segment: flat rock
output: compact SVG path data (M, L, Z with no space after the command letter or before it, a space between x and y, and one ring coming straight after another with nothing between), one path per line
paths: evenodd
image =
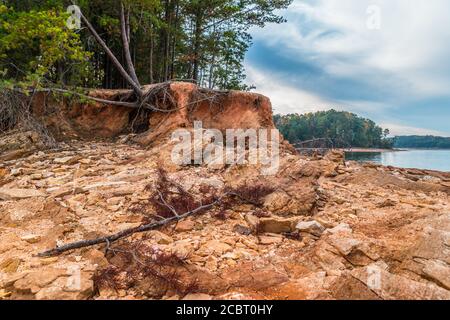
M27 242L28 243L33 244L37 243L41 241L41 237L39 235L29 234L30 235L26 235L20 238L22 239L22 240Z
M30 189L14 189L0 188L0 200L18 200L36 197L45 197L46 195L45 193L38 190Z
M316 221L312 221L308 222L300 222L295 226L298 231L307 233L320 237L325 230L325 228L321 224Z
M352 271L351 275L366 285L381 298L385 300L446 300L450 299L450 291L433 284L428 284L412 280L405 277L393 274L375 266L370 266L363 268L359 268Z
M213 255L220 256L227 252L231 251L232 247L229 245L223 242L216 240L211 240L206 243L197 251L196 252L197 255L202 256L208 256Z
M245 219L249 226L255 231L259 224L259 218L252 214L246 214L245 217Z
M62 164L66 164L70 162L73 158L72 156L67 156L69 157L57 158L53 160L55 163Z
M351 234L353 231L349 225L345 223L342 223L331 229L327 229L325 232L325 234L336 234L343 233Z
M276 234L293 232L295 230L295 226L298 221L298 219L284 219L275 217L271 217L269 218L264 218L260 219L259 224L259 231L266 233L274 233Z
M425 267L424 265L423 271L427 276L436 282L441 286L449 290L450 290L450 267L445 263L441 261L435 260L429 260L425 262Z
M260 245L269 245L280 244L283 242L283 238L278 236L273 236L263 235L258 237Z
M189 220L185 220L178 222L178 223L176 227L175 231L180 232L187 232L192 231L195 227L195 222L191 220L187 219Z
M351 238L335 236L335 235L331 237L330 237L329 241L331 245L337 249L342 255L346 256L348 255L356 248L361 244L361 241Z

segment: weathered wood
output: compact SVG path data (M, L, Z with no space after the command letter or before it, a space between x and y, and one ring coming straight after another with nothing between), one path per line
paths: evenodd
M58 247L41 253L36 256L40 257L50 257L59 255L65 252L73 250L92 246L104 243L108 245L114 242L128 237L136 233L140 233L145 232L156 229L174 222L177 222L202 211L212 209L215 205L219 204L226 195L215 201L210 204L201 206L196 209L180 215L175 215L172 217L159 221L144 225L134 228L127 229L120 232L112 235L91 240L87 240L76 242Z

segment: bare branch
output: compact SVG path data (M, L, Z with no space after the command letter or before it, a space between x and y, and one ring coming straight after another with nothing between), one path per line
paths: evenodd
M134 103L119 101L108 100L94 97L79 93L74 91L56 88L43 88L26 90L17 88L14 88L13 91L25 94L25 93L36 92L49 92L47 93L55 92L65 94L70 94L75 95L82 98L109 105L113 105L126 107L133 108L139 108L139 106L135 103ZM152 109L150 108L148 107L148 109Z
M105 243L109 246L112 243L121 239L129 237L136 233L140 233L150 231L184 219L190 216L192 216L198 213L212 208L221 202L224 197L229 196L226 193L224 196L209 204L201 206L194 210L156 222L144 225L134 228L127 229L120 232L112 235L91 240L86 240L73 243L54 248L45 252L41 253L36 256L41 257L49 257L56 256L68 251L92 246L100 244Z

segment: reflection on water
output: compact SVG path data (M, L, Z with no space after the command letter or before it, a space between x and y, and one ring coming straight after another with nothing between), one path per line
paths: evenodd
M391 166L407 168L413 168L434 170L443 171L450 171L450 150L423 150L411 149L409 150L392 152L374 153L362 153L350 152L346 153L346 159L361 162L375 162L387 166Z

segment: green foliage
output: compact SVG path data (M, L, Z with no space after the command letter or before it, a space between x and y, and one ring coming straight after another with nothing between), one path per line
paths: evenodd
M389 130L384 130L378 126L371 120L359 117L353 113L330 110L300 115L296 114L292 114L284 116L278 115L274 115L274 120L277 127L287 140L293 143L320 138L328 138L340 141L345 144L354 147L359 147L368 148L372 147L379 148L388 148L392 147L392 141L386 137L389 135Z
M57 10L53 9L38 11L34 10L18 12L3 5L0 8L0 67L3 75L2 79L3 85L13 81L24 86L38 86L45 82L58 83L62 84L69 82L74 85L87 85L92 74L92 68L88 62L91 55L84 50L78 34L67 28L66 23L68 17L66 13L60 14Z
M426 136L398 136L394 138L394 146L397 148L415 148L436 149L450 149L450 137Z
M178 79L185 80L194 80L202 86L217 89L251 89L244 84L245 74L243 60L252 40L248 30L252 27L263 27L268 23L280 23L284 20L275 10L286 8L293 0L123 0L129 28L131 53L138 77L142 84ZM77 31L69 30L65 24L68 17L66 10L71 1L65 0L3 0L0 15L0 74L2 78L12 82L39 83L43 81L74 86L85 86L109 88L122 88L128 85L106 56L86 28ZM75 2L123 65L124 60L120 21L120 0L79 0Z

